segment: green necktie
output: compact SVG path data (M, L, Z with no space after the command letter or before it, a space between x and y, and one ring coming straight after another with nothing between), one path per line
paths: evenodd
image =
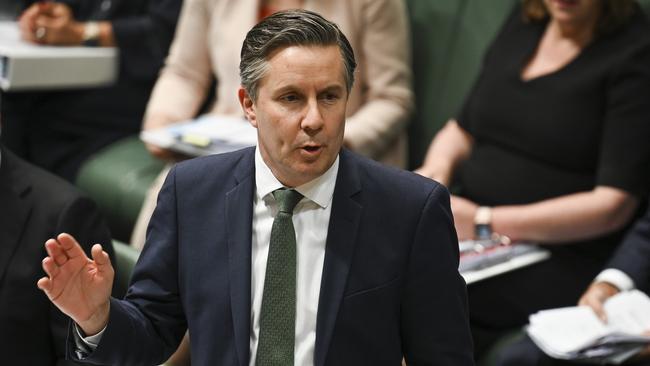
M260 317L260 330L256 361L256 366L285 366L294 364L295 326L296 296L296 238L292 220L293 209L303 196L294 190L284 189L279 189L273 192L278 206L278 212L272 225Z

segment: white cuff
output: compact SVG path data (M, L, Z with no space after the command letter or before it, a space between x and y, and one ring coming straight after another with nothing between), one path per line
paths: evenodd
M618 288L621 291L628 291L634 289L635 285L633 281L627 274L622 271L617 269L610 268L603 271L595 278L594 282L606 282L611 284Z
M75 322L74 326L78 336L80 340L93 351L96 349L101 339L103 334L106 329L106 327L105 327L98 333L92 336L88 336L84 337L78 325Z

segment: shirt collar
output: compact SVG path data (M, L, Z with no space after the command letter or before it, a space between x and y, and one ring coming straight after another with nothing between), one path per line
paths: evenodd
M294 188L298 192L308 199L314 202L322 208L327 208L332 201L339 165L339 156L337 156L331 167L322 175L304 184ZM262 199L276 190L284 187L273 174L269 167L267 166L262 157L258 145L255 152L255 169L256 189L258 197Z

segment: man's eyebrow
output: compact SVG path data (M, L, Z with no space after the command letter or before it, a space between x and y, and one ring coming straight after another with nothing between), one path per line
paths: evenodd
M292 84L288 84L283 86L282 86L274 91L274 94L280 94L288 92L294 92L299 90L299 89L296 85Z
M282 94L288 92L296 92L301 93L301 88L294 84L288 84L278 88L278 89L274 90L274 94ZM346 89L343 85L337 84L331 84L318 91L318 93L327 92L339 92Z
M326 87L321 91L324 92L330 92L334 91L338 92L346 89L345 88L345 87L339 84L333 84Z

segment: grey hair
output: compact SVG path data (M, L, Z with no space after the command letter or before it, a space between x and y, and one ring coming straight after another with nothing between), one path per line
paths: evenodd
M357 66L352 48L348 40L335 23L328 21L317 13L305 10L289 10L275 13L261 21L248 32L244 41L241 51L240 72L241 84L251 98L255 100L257 96L259 82L265 75L268 69L267 57L276 50L291 46L328 46L335 45L339 47L344 67L344 77L348 94L351 90L354 80L354 71Z

